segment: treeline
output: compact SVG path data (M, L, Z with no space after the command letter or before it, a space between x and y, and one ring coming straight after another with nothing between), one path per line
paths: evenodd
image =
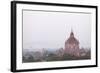
M52 61L62 61L67 60L65 61L70 60L80 60L91 59L91 54L90 50L86 52L84 56L81 56L77 57L72 55L66 54L64 54L60 56L58 55L60 54L50 53L51 52L47 53L47 52L41 55L41 54L38 53L40 52L36 53L35 51L36 55L35 57L34 51L32 55L29 51L25 56L24 54L22 59L24 60L21 60L25 63L30 62L39 62Z

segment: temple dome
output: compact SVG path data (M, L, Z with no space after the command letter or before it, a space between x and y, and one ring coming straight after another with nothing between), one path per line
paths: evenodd
M79 57L80 56L79 47L79 42L74 36L74 34L71 30L70 36L66 42L65 40L65 53L73 56Z
M74 33L72 32L71 31L70 36L66 42L64 43L75 44L79 44L79 41L74 37Z

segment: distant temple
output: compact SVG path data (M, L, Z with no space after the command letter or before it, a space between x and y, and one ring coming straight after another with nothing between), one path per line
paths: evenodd
M68 38L69 39L65 41L65 48L64 53L74 56L79 57L80 55L79 42L74 36L73 30L72 32L71 30L70 37Z

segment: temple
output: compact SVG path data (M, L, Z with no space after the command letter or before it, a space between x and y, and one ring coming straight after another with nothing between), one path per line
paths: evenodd
M63 51L67 54L78 57L80 56L79 46L79 42L74 36L74 35L73 31L71 31L70 36L65 42L65 51Z

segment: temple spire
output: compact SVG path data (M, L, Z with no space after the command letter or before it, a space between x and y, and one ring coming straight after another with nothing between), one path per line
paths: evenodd
M72 26L71 28L71 32L73 32Z
M71 27L71 30L70 37L74 37L73 29Z

